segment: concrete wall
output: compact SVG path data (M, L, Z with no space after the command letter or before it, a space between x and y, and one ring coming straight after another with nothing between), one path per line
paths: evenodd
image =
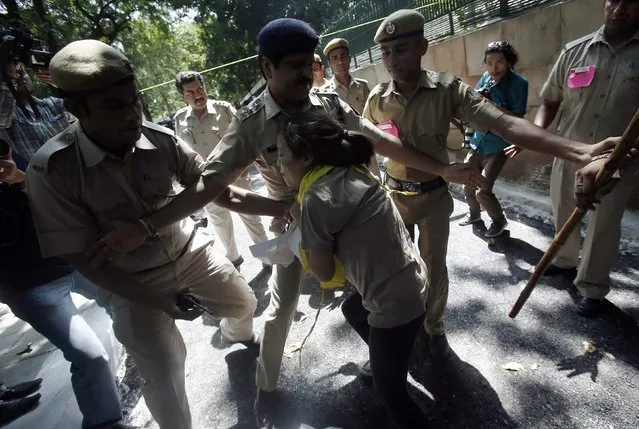
M461 35L432 45L422 60L423 68L454 73L471 86L475 85L483 73L483 51L490 41L509 40L520 54L520 61L517 67L518 72L525 76L529 82L529 94L526 118L532 121L540 104L539 93L551 68L564 45L571 41L595 31L603 24L603 0L572 0L534 11L512 19L498 22L485 28ZM551 157L527 151L507 163L503 175L506 180L523 184L537 190L548 192ZM371 87L380 82L388 81L390 77L382 63L355 70L354 75L368 80ZM449 137L449 147L460 147L461 135L458 130L452 128ZM465 151L451 152L451 158L463 159ZM639 208L639 195L635 195L631 203L633 208Z

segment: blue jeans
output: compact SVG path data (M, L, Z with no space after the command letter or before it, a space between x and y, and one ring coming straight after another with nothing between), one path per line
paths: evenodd
M108 427L122 419L122 410L114 377L109 366L109 357L104 347L93 330L79 313L70 296L71 291L78 292L89 298L95 297L98 288L78 273L74 272L69 275L48 283L26 291L11 298L7 303L15 315L29 324L63 352L65 359L71 363L71 381L78 404L83 416L82 428L95 428Z

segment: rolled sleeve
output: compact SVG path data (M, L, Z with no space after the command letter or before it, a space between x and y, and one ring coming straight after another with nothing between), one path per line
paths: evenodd
M457 107L455 116L465 121L470 122L475 129L485 134L493 127L495 123L504 113L483 98L477 96L474 90L460 80L456 78L456 85L454 89L455 103Z
M206 163L202 157L189 146L189 144L179 137L176 137L177 157L178 164L177 167L177 177L180 184L187 187L197 182L200 178L205 169Z
M540 93L540 98L549 100L555 102L559 102L563 101L563 95L565 72L566 52L564 49L555 63L545 83L544 84Z
M373 123L377 123L374 116L374 110L373 106L375 94L371 93L370 93L365 104L362 114L362 117L372 122Z
M38 235L42 256L46 258L50 257L83 252L87 250L89 245L96 242L98 238L98 231L97 226L90 212L85 209L85 205L76 197L60 172L53 171L48 173L38 171L31 166L27 169L27 182L29 199L34 220Z
M248 126L235 117L231 123L224 137L208 157L205 169L203 175L217 175L222 183L226 185L232 184L249 165L256 160L259 154L259 146L245 130Z
M345 127L347 130L358 131L364 134L374 142L378 141L384 136L384 132L378 128L369 120L359 115L346 103L340 100L343 109L345 114Z

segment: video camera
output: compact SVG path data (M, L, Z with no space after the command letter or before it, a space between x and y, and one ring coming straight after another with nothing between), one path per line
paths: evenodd
M9 43L7 58L2 58L2 61L12 60L23 64L25 68L36 70L48 69L53 54L47 51L42 49L42 45L41 41L35 38L28 30L14 28L0 32L0 36L2 40L2 44Z

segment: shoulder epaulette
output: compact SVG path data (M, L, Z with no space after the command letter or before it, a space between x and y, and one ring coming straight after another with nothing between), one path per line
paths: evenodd
M237 111L237 116L240 121L243 121L255 114L264 107L264 101L262 95L250 102L247 106L243 107Z
M565 49L566 51L578 46L583 43L589 41L593 38L594 38L597 32L596 31L592 33L567 43L564 47L564 51Z
M234 106L229 102L221 100L211 100L215 106L216 105L222 106L229 109L234 109Z
M75 143L75 138L73 132L65 131L46 142L36 153L32 158L30 162L30 167L36 171L41 172L46 172L49 161L55 153L70 147Z
M155 123L147 121L143 121L143 126L150 129L172 136L175 136L174 132L168 128L165 127Z
M374 95L376 95L384 93L387 89L390 82L382 82L373 87L370 93L369 98Z

